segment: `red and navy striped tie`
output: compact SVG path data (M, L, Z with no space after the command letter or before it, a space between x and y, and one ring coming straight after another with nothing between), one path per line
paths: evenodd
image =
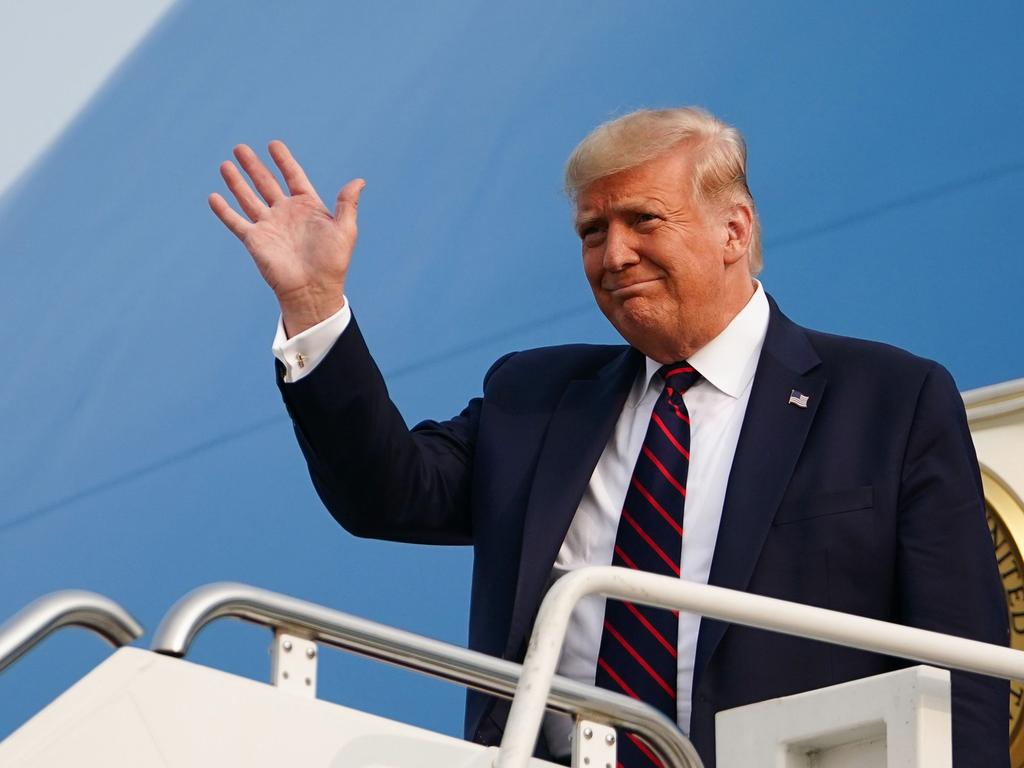
M657 401L632 475L617 530L612 564L679 578L683 529L683 515L690 453L690 421L682 396L700 375L685 362L663 366L659 371L666 384ZM675 722L677 718L676 702L678 613L609 599L606 609L596 677L596 685L632 696L654 706ZM661 765L644 743L632 734L618 740L619 768L648 768Z

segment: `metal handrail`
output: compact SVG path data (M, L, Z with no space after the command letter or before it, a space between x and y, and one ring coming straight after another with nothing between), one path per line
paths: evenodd
M702 616L783 633L1007 679L1024 679L1024 652L985 643L862 617L626 568L607 566L591 566L573 571L556 581L542 602L528 648L519 688L512 704L497 761L498 768L525 768L539 731L549 683L555 671L573 609L585 596L598 595L663 608L691 612Z
M969 425L974 426L981 422L1009 415L1024 410L1024 378L1019 378L970 390L962 393L962 398L966 407L967 420Z
M143 628L126 610L110 599L92 592L80 590L63 590L44 595L28 605L0 626L0 672L9 666L49 635L64 626L78 626L89 630L99 635L116 648L127 644L143 635Z
M366 620L302 600L239 583L222 582L200 587L180 599L163 618L152 640L151 650L178 657L184 656L199 631L210 622L225 617L233 617L311 639L318 642L460 684L493 695L512 699L522 672L522 665ZM622 695L555 676L547 683L544 704L550 710L572 715L581 715L596 722L625 727L643 738L667 765L683 768L702 768L702 762L691 744L668 718L648 705Z

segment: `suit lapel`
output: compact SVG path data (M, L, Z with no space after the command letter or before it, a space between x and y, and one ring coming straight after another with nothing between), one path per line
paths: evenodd
M570 382L552 416L540 453L526 511L516 590L506 656L516 654L535 616L557 554L595 467L623 408L642 356L631 348L624 348L623 352L608 363L594 377Z
M819 366L820 361L804 332L781 313L774 301L770 300L770 320L754 380L729 479L709 580L710 584L738 590L746 590L775 514L795 468L825 388L826 380ZM704 620L701 625L695 661L694 691L728 626L722 621ZM793 390L808 396L805 409L788 402Z

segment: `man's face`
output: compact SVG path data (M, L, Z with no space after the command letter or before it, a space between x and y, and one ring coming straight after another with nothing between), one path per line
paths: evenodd
M583 188L577 200L576 228L581 238L584 270L599 307L625 340L650 357L664 363L684 359L715 337L745 304L754 290L746 264L744 233L737 226L735 211L696 200L692 185L693 153L683 146L637 167L602 178Z

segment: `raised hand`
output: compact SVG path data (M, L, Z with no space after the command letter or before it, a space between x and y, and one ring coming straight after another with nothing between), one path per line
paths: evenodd
M365 183L361 178L349 182L338 192L334 214L327 209L303 171L282 141L272 141L269 146L270 155L281 172L289 192L283 191L272 173L246 144L235 147L233 155L251 180L256 192L232 162L226 161L219 167L224 180L248 219L236 212L220 194L211 194L208 200L210 207L227 228L241 240L279 301L286 331L290 337L329 317L343 306L344 285L357 237L356 215L359 198Z

